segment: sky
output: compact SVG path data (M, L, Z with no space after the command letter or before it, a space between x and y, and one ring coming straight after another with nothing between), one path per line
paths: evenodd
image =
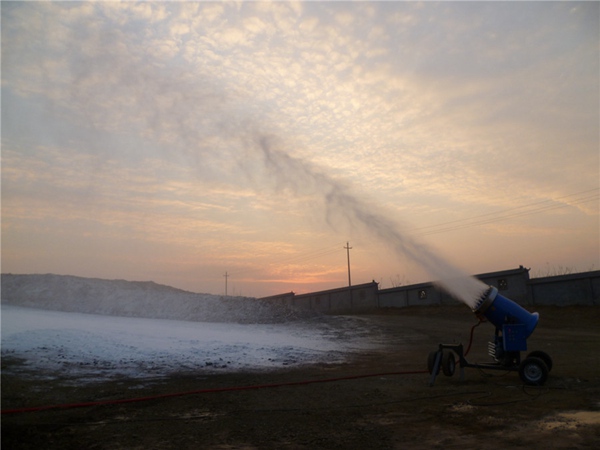
M337 288L348 284L348 254L352 285L376 280L384 288L433 280L456 272L475 274L526 266L532 276L600 269L599 208L600 177L599 2L1 2L2 273L49 273L161 283L196 292L256 296Z

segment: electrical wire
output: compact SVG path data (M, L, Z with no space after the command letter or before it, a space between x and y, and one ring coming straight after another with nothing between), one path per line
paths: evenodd
M445 233L507 220L546 212L567 207L600 200L599 188L593 188L555 198L526 204L516 207L469 217L408 230L415 236L426 236L436 234ZM285 258L268 260L270 266L297 264L321 258L339 252L345 243L341 242L334 245L299 254ZM239 278L263 271L265 267L253 267L228 273L228 277L234 277Z
M427 226L417 228L411 231L424 230L430 228L435 228L453 224L469 220L478 219L478 218L501 215L509 212L538 205L567 199L571 197L578 196L584 194L589 194L592 192L600 191L600 188L593 188L553 199L544 200L498 211L483 214L464 219L460 219ZM599 193L595 193L592 197L597 197ZM560 206L569 206L567 204ZM588 197L585 197L587 202Z
M463 357L466 357L469 353L472 345L474 334L474 329L486 320L483 318L479 318L479 322L472 326L472 327L470 331L470 336L468 346L466 350L463 355Z
M584 191L559 198L555 200L547 200L504 210L499 212L488 213L472 217L414 229L415 235L422 236L448 232L472 227L481 225L485 225L519 217L527 216L589 202L595 200L600 200L597 187L596 189ZM575 196L583 194L587 194L583 197L574 199L568 202L557 204L549 204L547 203ZM537 206L536 208L520 211L524 208L529 208L533 206ZM426 230L427 228L432 230L419 232L419 230ZM589 193L596 191L593 195ZM467 222L462 224L459 222Z
M567 207L600 200L599 188L593 188L555 198L526 204L502 210L474 216L468 218L449 221L408 230L416 236L425 236L435 234L445 233L477 226L486 225L515 218L538 214ZM270 265L280 265L304 262L320 258L338 252L345 242L340 242L330 246L286 258L271 260ZM263 269L245 269L229 274L237 277L258 271Z
M215 413L209 412L197 415L187 415L179 417L165 417L139 418L112 420L105 420L93 422L84 422L46 423L37 425L72 426L76 425L83 426L116 425L144 422L189 421L196 420L210 420L214 417L235 414L255 414L294 413L308 410L315 412L343 410L355 408L370 408L396 404L438 399L459 396L480 395L473 398L469 398L463 403L476 407L486 407L517 403L531 402L550 392L550 388L544 388L543 392L534 394L526 392L526 388L532 388L532 386L521 386L523 393L532 398L506 400L491 402L476 402L479 400L492 397L494 392L487 390L461 391L449 393L404 398L379 402L358 403L345 405L337 405L318 407L272 408L263 408L241 409ZM391 375L389 374L377 374L372 376ZM394 376L399 373L390 373Z
M277 388L287 386L295 386L319 383L325 383L381 376L422 374L427 372L427 370L413 370L411 371L406 371L379 373L347 376L324 379L308 380L293 382L276 383L268 384L244 386L238 386L223 388L204 389L184 392L161 394L151 396L99 401L64 404L50 405L10 409L0 411L1 415L11 414L35 412L59 409L69 409L108 405L113 405L143 402L147 401L194 395L223 392Z

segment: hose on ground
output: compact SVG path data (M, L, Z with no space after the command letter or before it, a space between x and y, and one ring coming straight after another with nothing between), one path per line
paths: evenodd
M377 373L347 376L331 378L290 382L255 385L227 387L195 390L191 391L161 394L143 397L86 402L31 407L1 410L1 415L10 414L25 413L60 409L69 409L108 405L112 405L141 402L178 397L203 394L249 390L268 389L289 386L297 386L318 383L324 383L373 377L397 375L407 375L428 373L428 370L417 370L413 371L408 371Z

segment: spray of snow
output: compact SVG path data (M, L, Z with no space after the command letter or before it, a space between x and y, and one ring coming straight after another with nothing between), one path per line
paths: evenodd
M94 48L81 49L79 45L63 49L71 54L70 83L45 86L48 92L68 88L68 107L76 109L85 120L104 130L127 132L138 128L167 160L175 158L186 161L196 172L197 177L206 181L239 183L248 180L258 191L270 186L274 193L289 193L313 197L315 205L321 205L320 214L333 227L348 227L367 234L393 249L399 255L404 255L422 266L449 293L471 306L487 287L472 278L402 231L400 225L377 212L374 202L365 202L354 195L348 185L328 175L325 170L293 155L291 145L280 138L285 131L269 129L268 119L256 115L261 108L253 108L254 99L244 98L244 92L236 84L236 80L221 79L201 67L192 75L175 65L167 64L146 54L137 54L138 48L110 30L99 29Z
M343 362L356 351L373 350L381 345L368 320L355 317L326 316L310 311L300 311L270 302L247 298L227 298L206 294L195 294L150 282L132 282L121 280L107 280L55 275L24 275L2 274L1 336L2 357L17 357L24 365L10 365L7 373L16 372L21 376L57 377L76 383L122 377L145 378L163 377L173 373L191 372L197 374L268 370L321 363L326 364Z
M316 316L313 311L296 309L284 304L243 297L224 297L215 295L194 293L151 282L136 282L121 280L108 280L49 274L29 275L1 274L2 303L41 309L129 317L136 317L204 322L237 323L282 323Z
M312 194L323 199L324 212L327 222L334 228L349 227L374 238L392 248L398 256L404 255L420 265L433 277L439 286L472 308L487 288L485 284L465 273L433 252L428 246L418 242L408 234L402 231L402 226L384 215L377 212L373 203L363 201L357 196L352 194L349 187L325 174L305 161L293 157L276 145L276 139L269 139L264 136L257 136L257 149L272 177L276 177L279 185L301 194Z
M135 378L159 378L173 373L192 372L196 374L221 373L243 371L259 371L321 363L330 364L343 362L355 351L376 348L378 344L367 341L361 331L366 329L359 319L326 317L283 324L241 324L196 322L108 316L42 310L3 304L1 308L2 318L2 358L13 356L24 360L24 366L11 367L11 371L21 371L21 375L68 379L76 383L101 381L125 376Z

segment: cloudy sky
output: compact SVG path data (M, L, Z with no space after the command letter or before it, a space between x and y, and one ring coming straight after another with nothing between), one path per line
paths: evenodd
M228 294L255 296L333 288L348 284L346 241L350 243L352 283L379 281L382 287L428 281L439 274L428 267L433 255L470 274L528 266L532 276L558 271L599 269L599 36L599 2L240 2L117 3L113 2L1 2L2 29L2 273L47 273L154 281L189 290L222 294L227 280Z

